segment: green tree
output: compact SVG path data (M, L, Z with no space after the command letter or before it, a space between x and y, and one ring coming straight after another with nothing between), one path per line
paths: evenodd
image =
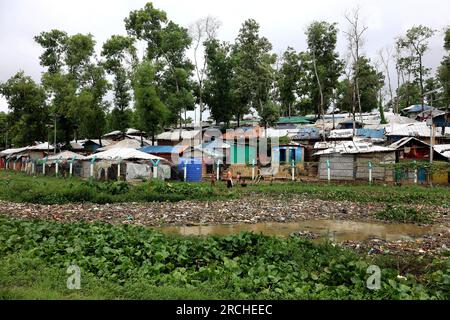
M66 51L67 41L68 37L66 32L54 29L48 32L43 32L39 35L34 37L34 40L45 50L40 57L40 62L43 67L48 67L48 73L56 73L60 71L64 64L64 58Z
M9 135L8 117L6 113L4 112L0 112L0 150L5 149L7 149L9 145L9 138L8 133Z
M57 120L58 140L68 142L75 136L79 136L74 132L78 129L80 136L100 138L105 128L105 112L106 104L102 101L108 89L104 68L94 60L95 41L91 35L76 34L69 37L64 31L53 30L49 32L43 32L34 39L43 47L44 52L41 56L41 65L48 69L42 76L42 83L50 99L50 111ZM47 41L51 38L55 41Z
M279 106L275 103L271 101L267 101L263 107L259 115L261 118L261 124L265 127L263 128L267 129L267 127L275 126L276 124L279 120L280 114L280 110Z
M443 59L439 67L438 72L438 78L441 85L443 89L444 101L444 105L446 105L448 110L450 103L450 55L447 54ZM445 34L444 43L444 47L448 53L450 50L450 28L447 28Z
M398 44L400 48L409 49L410 55L406 58L409 58L409 62L411 66L417 82L418 81L420 89L420 99L422 107L422 112L424 109L424 77L428 74L430 69L426 68L423 64L423 57L425 53L428 49L428 40L434 35L435 31L423 25L418 25L420 26L415 26L406 31L406 35L398 40Z
M107 72L114 77L113 83L114 99L114 108L110 114L112 118L110 123L111 127L108 129L115 130L119 130L123 132L130 127L130 116L128 108L131 100L131 89L130 74L132 67L137 61L136 51L133 38L119 35L114 35L104 43L101 54L105 59L103 64Z
M338 31L335 22L331 24L325 21L319 22L310 23L306 31L309 58L309 69L314 81L310 81L309 94L313 105L316 106L316 111L319 116L325 114L325 109L329 106L331 98L333 97L333 92L338 86L338 81L343 69L343 64L336 50L337 36Z
M14 146L24 146L32 144L36 141L47 141L47 132L46 125L48 118L48 108L45 102L46 98L44 89L33 81L30 77L25 75L24 72L19 72L4 83L0 84L0 94L4 96L8 104L9 113L8 116L8 132Z
M259 36L259 25L254 19L249 19L244 22L240 30L232 49L231 55L233 63L233 79L232 83L233 87L234 107L234 114L239 125L242 118L252 107L260 112L265 104L270 99L270 91L273 85L275 78L275 73L272 66L276 60L276 56L271 53L272 46L267 38Z
M361 56L358 65L360 98L361 104L361 112L369 112L375 109L379 109L379 90L384 86L384 76L382 73L377 71L368 58ZM336 107L343 111L352 112L354 100L354 81L348 78L346 78L339 82L336 92Z
M137 125L138 129L148 133L152 138L153 143L155 140L155 136L162 128L170 113L168 109L160 99L156 89L157 83L155 80L155 76L156 70L150 62L144 60L136 69L133 81L134 85L135 107L138 121Z
M179 120L181 128L182 111L193 110L195 101L192 92L194 87L190 78L194 67L186 56L186 50L190 47L192 40L189 35L187 29L180 26L172 21L169 21L165 12L154 8L153 3L147 3L144 8L130 12L129 16L125 20L125 26L128 34L146 43L146 59L151 62L156 70L158 88L157 92L159 97L170 110L171 114L169 118L171 123L175 123Z
M207 61L207 66L206 73L207 77L204 83L204 95L205 101L209 108L212 117L216 122L217 124L222 122L228 125L233 115L233 101L232 88L233 66L230 54L230 46L226 43L221 43L215 39L205 42L205 58Z
M399 109L401 110L415 103L420 100L421 91L420 90L420 86L415 82L404 82L397 90L397 97L399 105Z
M292 48L288 47L286 51L283 53L281 66L277 73L277 83L279 98L282 107L281 109L284 116L291 116L294 112L294 107L297 101L298 90L303 81L304 84L305 74L304 68L302 65L302 55L298 53Z

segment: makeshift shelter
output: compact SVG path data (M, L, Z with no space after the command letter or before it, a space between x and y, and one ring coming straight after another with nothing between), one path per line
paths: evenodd
M370 175L373 180L393 181L393 170L388 168L386 165L395 163L395 150L391 148L376 146L371 144L352 141L347 141L334 147L317 152L316 155L320 157L318 173L320 179L328 179L328 172L331 180L368 180Z
M139 150L148 154L154 155L165 159L175 164L179 163L179 159L183 154L185 150L190 146L186 145L170 146L165 145L163 146L157 145L159 146L147 146L140 149Z
M195 145L194 141L201 141L201 130L194 130L174 129L174 130L161 133L161 134L157 135L156 139L159 146L173 146L181 144L184 145Z
M390 142L394 142L399 140L404 137L414 137L425 142L429 143L432 130L428 124L424 122L415 122L417 123L405 124L394 124L385 126L387 140ZM441 128L434 128L433 133L433 137L437 143L435 144L440 144L447 139L450 138L450 128L446 128L445 133L442 132Z
M97 152L107 151L108 150L116 148L126 148L139 149L143 147L143 146L147 146L149 144L147 142L143 140L142 142L137 139L133 139L128 138L119 141L115 141L108 145L97 149Z
M153 176L153 169L155 164L158 163L158 178L163 179L170 178L170 162L163 158L156 156L131 148L112 148L112 149L94 154L86 158L86 160L95 161L93 169L94 175L97 179L104 180L115 179L124 177L127 180L139 178L149 178Z

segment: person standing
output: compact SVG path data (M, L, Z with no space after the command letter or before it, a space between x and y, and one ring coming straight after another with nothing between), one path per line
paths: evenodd
M228 170L227 175L227 186L228 188L232 188L233 185L232 174L230 170Z

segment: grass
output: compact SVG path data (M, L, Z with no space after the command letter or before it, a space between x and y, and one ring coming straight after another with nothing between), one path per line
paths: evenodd
M416 209L398 205L396 206L388 204L385 209L376 213L376 217L383 220L394 221L405 223L429 223L433 221L433 215L428 212L416 210Z
M379 185L357 184L338 184L316 183L290 182L287 183L261 184L247 190L247 192L258 193L272 195L282 195L286 196L293 195L301 195L326 200L348 201L366 203L376 202L396 204L422 204L450 206L450 188L446 187L436 187L432 188L421 186L407 185L407 186Z
M318 244L296 237L285 238L271 237L249 233L224 237L185 237L169 236L147 228L128 225L112 225L100 223L62 223L36 220L30 221L0 218L0 298L7 299L450 299L450 265L448 257L430 258L411 269L410 262L397 257L392 259L367 257L329 243ZM81 290L66 289L66 268L74 263L81 268ZM371 290L366 287L367 269L370 264L377 264L381 269L381 286L379 290ZM407 279L398 278L399 273Z
M175 201L190 199L204 200L209 199L222 199L231 197L235 194L226 191L224 186L220 186L213 188L207 184L203 183L182 183L178 182L170 183L166 183L159 181L152 181L146 182L136 185L131 185L126 182L115 181L113 182L101 182L93 180L86 181L76 178L69 178L65 179L61 178L42 176L29 176L23 173L17 173L0 171L0 199L15 202L20 202L44 204L82 203L86 202L102 204L107 203L130 202Z
M234 198L249 195L261 194L267 196L302 196L324 200L347 201L366 203L374 202L390 204L424 204L444 206L448 207L450 203L450 188L443 187L429 188L421 186L395 186L348 184L343 185L308 183L297 182L250 185L245 188L237 186L230 191L221 183L217 183L215 187L211 187L208 183L195 183L151 181L132 186L124 182L107 182L85 181L75 178L65 179L61 178L37 176L33 177L20 173L0 171L0 199L16 202L24 202L46 204L54 204L75 202L108 203L195 200L216 200Z

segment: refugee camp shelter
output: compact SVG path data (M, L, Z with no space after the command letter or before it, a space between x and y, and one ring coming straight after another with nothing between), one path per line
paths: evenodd
M45 173L51 175L56 174L56 163L58 163L58 174L62 176L70 176L70 162L72 162L72 172L73 176L80 176L88 175L88 172L84 173L83 170L87 170L86 166L83 166L84 160L88 159L83 155L67 150L54 155L50 156L46 158L46 168ZM42 172L42 167L43 163L35 163L35 173ZM31 174L32 168L32 163L27 169Z
M98 148L97 151L98 152L106 151L115 148L126 148L139 149L150 144L145 140L140 141L139 139L125 138L126 139L111 142L111 143L106 146Z
M404 137L414 137L427 143L430 143L430 138L432 130L430 126L425 122L414 122L416 123L404 124L394 124L385 126L387 140L392 143L401 139ZM436 128L436 126L433 130L433 137L435 140L435 144L441 144L450 138L449 133L450 133L450 129L446 130L443 135L441 128Z
M292 116L290 117L280 117L276 124L277 128L283 129L284 128L295 128L302 125L312 124L309 120L304 117L300 116Z
M170 162L163 158L130 148L114 148L88 156L85 163L92 161L94 161L94 177L101 180L115 179L128 180L139 178L151 178L153 175L153 171L154 163L159 161L158 166L158 178L165 179L170 179Z
M317 152L316 155L320 157L318 173L319 179L324 180L328 179L328 167L330 170L330 176L331 180L341 180L345 181L364 180L368 181L370 168L373 181L374 180L393 181L393 170L386 165L395 163L395 150L391 148L374 145L367 143L352 141L347 141L333 147Z
M174 130L164 132L156 136L157 144L160 146L174 146L179 144L188 145L193 145L197 144L193 141L200 141L201 137L201 130L192 130L176 129L172 129Z
M403 160L430 160L430 146L429 144L418 139L414 137L404 137L388 146L396 150L396 162Z
M179 158L183 156L184 151L190 146L186 145L178 145L174 146L168 145L159 145L155 146L147 146L140 149L139 150L143 152L163 158L170 162L174 164L178 164L179 160Z
M304 161L304 148L302 145L295 143L290 143L288 144L281 144L277 146L272 146L272 163L278 163L281 165L286 165L284 164L291 165L293 161L295 165Z
M411 118L414 119L416 118L418 114L424 111L429 111L434 109L436 109L428 105L421 106L423 105L419 104L415 104L417 105L412 105L401 110L401 114Z

